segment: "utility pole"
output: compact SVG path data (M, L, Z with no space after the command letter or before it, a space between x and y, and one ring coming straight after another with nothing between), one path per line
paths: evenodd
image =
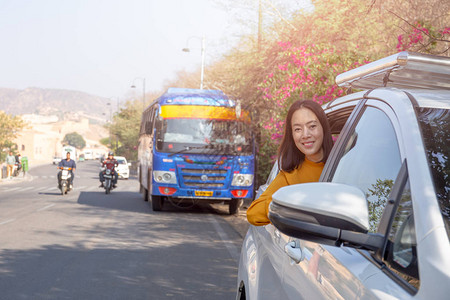
M262 7L261 0L259 0L258 18L258 32L257 47L259 53L261 49L262 35Z

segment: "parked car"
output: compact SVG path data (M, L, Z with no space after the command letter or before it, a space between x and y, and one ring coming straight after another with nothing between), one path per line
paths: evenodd
M52 162L53 166L54 165L60 164L59 163L62 159L61 157L55 156L54 155Z
M116 168L116 170L118 173L119 178L126 179L130 178L129 177L129 172L130 174L129 168L131 165L131 163L128 163L125 157L121 156L114 156L114 158L118 161L118 165Z
M337 85L364 90L337 99L323 106L334 134L339 135L323 171L319 182L289 186L279 189L274 195L268 210L271 224L264 226L250 226L242 247L238 274L237 299L448 299L450 292L450 170L449 166L450 146L450 58L402 52L339 75L336 79Z

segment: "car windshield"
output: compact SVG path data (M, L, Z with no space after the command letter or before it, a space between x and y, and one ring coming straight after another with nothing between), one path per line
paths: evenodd
M157 149L161 151L175 153L188 147L192 153L208 153L233 154L229 152L237 152L240 154L247 153L251 153L252 147L252 137L249 124L240 121L232 120L196 119L179 118L173 119L163 119L162 128L158 133L158 140Z
M123 159L117 159L118 164L126 164L125 160Z
M450 169L449 161L450 151L450 110L438 108L417 108L419 122L422 131L428 163L433 179L437 198L439 202L440 207L446 226L447 233L450 240L450 189L449 185Z

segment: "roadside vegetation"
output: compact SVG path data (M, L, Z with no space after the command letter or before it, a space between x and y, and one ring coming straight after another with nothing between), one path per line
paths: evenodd
M254 130L258 139L258 185L265 181L273 161L282 132L283 122L287 109L295 99L312 99L323 104L347 92L335 84L334 79L337 74L374 60L405 50L409 51L449 56L450 38L450 2L443 0L373 0L369 1L351 0L311 0L314 9L293 11L290 7L283 6L279 1L260 0L261 12L257 31L241 37L239 43L225 55L210 65L206 66L204 84L204 89L220 89L232 98L240 100L244 108L252 112ZM115 116L111 125L112 139L107 141L117 153L133 159L137 158L137 142L142 105L141 99L127 102ZM174 80L167 83L167 87L199 88L200 82L200 70L192 73L179 72ZM230 0L224 7L231 10L235 6L247 6L252 13L241 17L242 24L255 24L255 12L259 7L255 1ZM165 88L151 96L147 95L146 99L153 99L164 92Z
M63 140L63 144L67 144L76 148L80 150L84 148L86 146L86 142L82 136L76 132L74 132L66 134Z
M7 155L10 150L14 152L14 154L18 152L21 149L17 149L17 145L12 142L20 132L26 125L20 116L13 116L8 114L3 111L0 111L0 162L4 161Z

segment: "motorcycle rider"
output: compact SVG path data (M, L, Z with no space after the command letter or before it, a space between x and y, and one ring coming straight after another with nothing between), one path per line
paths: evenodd
M16 156L15 154L15 160L16 160L15 164L17 165L17 174L19 174L19 171L20 173L22 167L21 160L21 155L19 152Z
M116 186L118 179L118 175L114 168L118 166L118 163L116 159L114 159L114 154L111 150L108 154L108 157L102 163L102 168L105 167L113 172L114 172L113 184L113 188L116 188ZM101 183L99 187L104 187L104 178L103 169L99 174L99 179Z
M66 155L66 159L62 159L58 165L58 169L65 167L73 168L69 171L71 175L70 180L70 188L71 190L73 186L74 172L76 168L76 164L75 161L70 158L70 152L67 152ZM60 190L61 186L61 181L62 171L61 169L58 173L57 177L58 179L58 187Z

